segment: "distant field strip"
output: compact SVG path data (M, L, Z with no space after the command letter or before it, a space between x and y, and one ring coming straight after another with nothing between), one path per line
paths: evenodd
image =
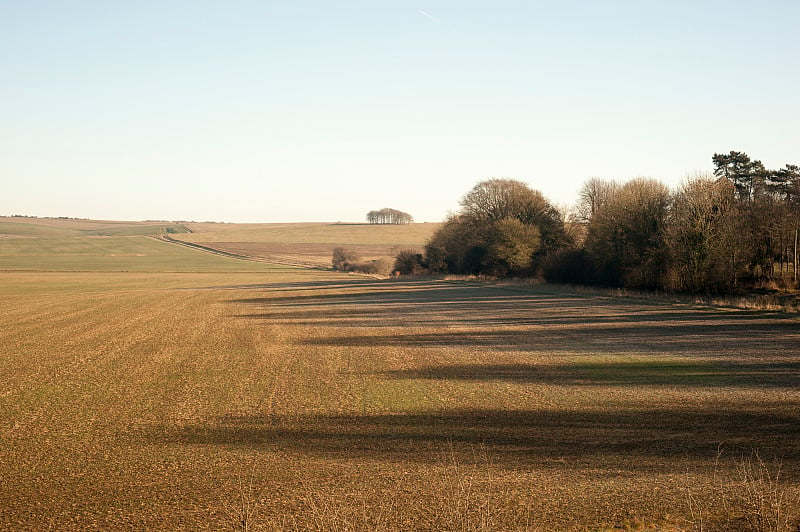
M175 271L180 272L203 271L264 271L271 267L267 264L237 260L222 253L213 254L208 251L170 243L150 236L120 236L112 237L90 236L74 236L54 238L18 238L0 239L0 271L129 271L158 272Z
M187 224L192 234L181 234L176 240L195 243L235 255L250 257L269 262L326 268L330 267L333 248L344 247L364 260L393 259L400 250L410 249L420 252L439 224L381 225L357 224L308 224Z
M141 250L148 245L134 237L149 237L224 257L288 265L330 268L333 248L344 246L363 260L392 259L400 250L409 249L419 251L439 224L381 225L357 224L237 224L138 222L102 222L86 220L19 218L0 218L0 270L69 270L126 269L124 261L107 260L111 256L155 257L166 254L152 249ZM135 261L136 268L159 259ZM120 251L103 254L103 249L115 247ZM83 260L89 256L106 258L93 261ZM176 269L189 268L189 260ZM98 239L116 239L102 242Z
M175 239L165 235L154 237L155 238L170 243L176 244L203 251L228 257L243 260L259 260L251 256L237 254L218 249L211 247L198 244Z

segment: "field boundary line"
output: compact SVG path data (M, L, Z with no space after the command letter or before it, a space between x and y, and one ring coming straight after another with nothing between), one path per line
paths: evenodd
M169 243L180 245L206 252L230 258L260 263L299 267L324 271L333 271L332 268L327 268L315 265L270 259L262 259L250 256L238 254L217 249L207 246L195 243L185 241L173 238L167 235L152 236L152 238Z

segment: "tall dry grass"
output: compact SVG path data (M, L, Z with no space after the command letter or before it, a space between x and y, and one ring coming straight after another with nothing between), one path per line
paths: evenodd
M516 509L516 515L510 515L505 495L491 480L492 467L485 449L481 447L474 449L471 458L466 460L451 444L443 448L439 461L429 467L433 473L425 486L420 486L417 479L410 475L375 493L367 493L361 496L335 494L300 480L305 487L298 498L281 502L303 509L291 514L263 519L258 512L268 503L263 499L257 499L259 491L247 486L240 492L246 500L236 500L238 513L234 513L233 529L240 531L268 530L283 532L315 531L319 532L390 531L402 530L471 531L483 532L504 530L525 531L540 530L534 524L534 516L526 509Z
M795 532L800 530L800 487L785 481L780 460L765 461L756 450L751 455L737 460L733 469L722 473L718 466L720 453L715 464L715 484L709 497L707 493L700 497L698 491L687 487L687 501L690 516L689 529L698 532Z

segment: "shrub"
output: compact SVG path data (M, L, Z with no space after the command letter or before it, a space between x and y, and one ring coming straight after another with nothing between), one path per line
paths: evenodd
M484 260L484 270L488 273L500 276L519 273L530 268L534 252L540 247L541 235L537 226L524 224L515 218L504 218L493 223L489 231L489 239L486 256Z
M332 260L333 269L339 271L360 273L387 276L391 274L393 263L392 259L384 258L367 261L361 261L359 257L353 252L342 247L338 247L333 249Z
M423 273L427 271L427 265L424 256L411 250L404 250L399 252L396 256L393 267L393 271L397 272L401 275L414 275Z
M345 271L350 271L352 266L358 263L359 257L353 252L342 247L333 248L332 257L332 266L334 270Z

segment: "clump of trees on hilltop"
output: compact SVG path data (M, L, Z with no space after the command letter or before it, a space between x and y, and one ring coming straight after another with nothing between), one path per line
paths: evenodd
M413 222L413 217L409 214L395 209L383 208L384 209L369 211L367 214L366 218L369 224L409 224Z
M800 166L788 164L779 170L769 170L742 152L713 155L714 173L690 177L674 192L655 179L638 178L622 184L612 180L590 179L581 188L578 204L568 220L542 194L519 181L495 178L480 182L462 198L459 211L448 218L427 243L424 256L404 256L401 270L493 275L498 277L540 275L550 281L693 292L731 293L748 286L771 283L797 286L798 238L800 231Z

